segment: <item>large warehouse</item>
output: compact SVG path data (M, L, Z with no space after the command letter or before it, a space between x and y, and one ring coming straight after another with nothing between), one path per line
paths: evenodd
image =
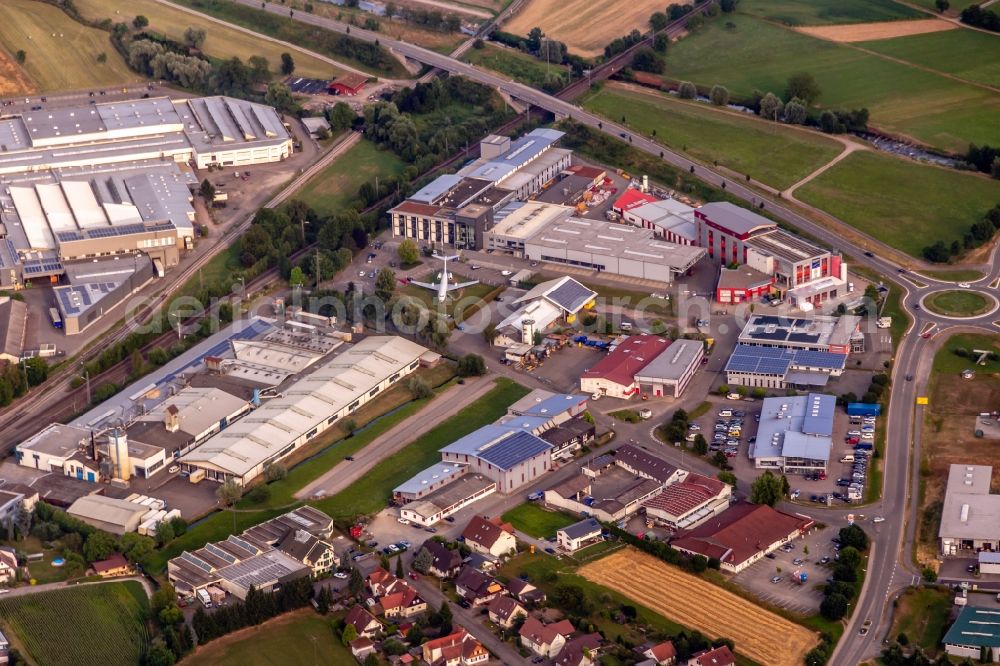
M155 261L159 272L177 263L180 248L190 248L193 236L191 191L199 182L188 167L241 166L282 160L292 153L292 139L274 108L222 96L172 101L161 97L38 110L0 117L0 212L5 242L0 244L0 286L18 286L29 280L56 279L65 273L62 263L143 252Z
M939 531L940 548L943 555L955 555L966 554L971 557L978 551L1000 551L1000 494L992 494L990 490L992 474L992 466L963 464L950 465Z
M778 389L793 388L808 388L825 386L831 376L841 376L846 366L847 354L794 348L749 345L740 343L736 346L725 367L726 381L729 385Z
M266 464L277 461L303 445L377 395L417 369L427 349L400 337L379 336L365 339L299 379L249 414L212 437L179 460L181 467L189 471L204 469L207 478L221 482L231 477L243 485L261 474Z
M746 345L800 349L845 354L864 351L864 337L860 330L861 318L853 315L833 316L815 315L807 317L786 317L770 315L751 315L738 338L738 343Z
M656 397L662 396L679 397L692 379L704 355L704 345L701 341L681 339L673 342L661 336L643 334L630 336L591 368L580 375L581 391L625 399L644 392Z
M832 395L811 393L806 395L766 398L763 402L756 440L749 448L749 459L754 460L756 468L779 470L783 473L826 472L832 447L832 437L836 397Z

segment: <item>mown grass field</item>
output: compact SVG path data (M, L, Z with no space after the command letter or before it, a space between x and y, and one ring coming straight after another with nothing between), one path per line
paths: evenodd
M563 67L549 65L533 56L515 50L486 43L482 49L471 48L460 58L465 62L506 75L517 81L540 89L548 81L557 81L563 85L567 82L567 73Z
M343 646L332 630L329 619L319 615L310 608L284 614L257 627L218 639L199 649L183 662L188 666L270 666L278 664L348 664L355 663L349 649Z
M130 70L110 42L109 33L82 25L55 6L31 0L3 0L0 4L0 43L12 54L22 49L27 53L23 68L37 85L40 91L75 90L116 85L141 81L143 77ZM106 62L100 63L97 59L101 53L106 55Z
M931 587L913 589L903 594L895 606L893 621L890 639L895 640L902 632L909 640L910 645L919 646L931 657L940 649L940 643L949 625L952 594L946 587Z
M864 42L859 42L857 46L962 78L969 81L1000 87L1000 40L996 36L968 29L955 30Z
M745 174L780 190L787 188L834 158L841 150L842 144L825 136L763 121L700 103L681 100L666 94L651 91L631 89L611 83L586 100L584 107L618 122L624 114L628 126L648 136L654 132L657 140L674 149L683 151L695 158L710 164L715 162L740 174Z
M296 197L307 203L321 216L336 214L358 200L358 190L364 182L374 182L375 177L398 176L406 166L392 151L380 149L370 141L363 139L345 153L336 159L324 170L318 174L300 190Z
M141 584L134 580L61 589L18 597L0 598L0 624L16 646L24 651L34 663L47 666L133 666L139 662L148 640L145 622L148 611L148 600Z
M924 247L940 240L948 244L955 240L961 240L971 224L981 220L986 212L1000 200L1000 182L979 176L921 164L907 160L870 152L855 152L795 192L797 198L830 213L845 222L896 248L919 258Z
M545 539L555 536L557 530L577 522L577 518L562 512L544 510L535 503L528 502L520 505L508 511L501 516L503 520L510 523L517 529L536 538Z
M378 19L378 31L394 39L421 46L443 54L449 54L467 38L462 34L433 30L402 20L390 20L382 17ZM374 17L370 12L331 4L326 2L313 2L313 14L344 22L350 22L352 17L356 25L364 25L366 19ZM305 3L293 2L293 6Z
M924 301L925 307L932 312L948 316L955 316L962 317L979 315L991 309L994 305L994 301L977 292L959 289L933 293L927 296Z
M188 13L174 7L151 0L74 0L74 3L85 18L92 20L130 21L133 16L140 14L146 16L150 22L148 30L162 34L174 40L183 41L184 31L190 27L205 29L207 34L203 50L206 55L220 59L239 57L245 62L250 55L259 55L267 58L272 72L280 72L280 54L287 51L292 53L296 66L295 74L306 77L329 78L340 73L331 65L306 54L211 21L204 17Z
M1000 145L1000 94L908 65L890 61L843 45L810 37L748 15L736 14L711 22L702 29L672 46L667 58L667 76L674 79L689 80L708 87L716 83L725 85L736 95L748 96L756 89L783 95L789 76L804 71L812 73L821 90L819 106L837 108L869 108L872 126L895 134L906 135L944 150L964 152L970 143Z
M393 488L420 471L440 460L439 449L483 426L491 423L505 413L508 406L528 393L528 389L508 379L498 378L495 387L482 397L454 416L446 420L409 444L395 456L385 459L373 468L363 477L340 492L327 498L309 503L335 518L348 518L360 515L372 515L385 507L391 498Z
M740 4L739 9L744 12L793 26L806 25L839 24L897 20L926 17L924 13L891 0L754 0Z

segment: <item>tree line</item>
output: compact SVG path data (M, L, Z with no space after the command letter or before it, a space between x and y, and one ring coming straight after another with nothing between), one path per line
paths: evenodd
M200 605L191 620L199 645L203 645L217 638L245 627L258 625L278 615L307 605L314 596L311 576L304 576L284 583L277 592L263 592L251 586L245 599L216 608L212 613L206 613Z
M922 255L928 261L938 263L945 263L958 256L967 250L976 248L990 241L1000 227L1000 203L987 211L981 220L972 224L963 236L962 241L954 240L950 245L940 240L923 248Z

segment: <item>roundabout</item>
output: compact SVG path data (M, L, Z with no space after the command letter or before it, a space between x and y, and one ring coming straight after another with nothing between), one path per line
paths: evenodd
M978 317L995 312L1000 306L994 297L980 291L974 291L963 289L949 289L945 290L930 292L921 299L921 306L927 311L938 316L953 319L961 319Z

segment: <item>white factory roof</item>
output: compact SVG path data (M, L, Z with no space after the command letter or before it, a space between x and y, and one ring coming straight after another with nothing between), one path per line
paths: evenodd
M53 457L68 458L77 450L80 443L90 441L91 434L89 430L56 423L48 426L16 446L18 451L36 451Z
M367 394L379 384L419 360L427 350L421 346L399 337L380 336L366 339L328 361L311 373L297 380L277 397L268 400L250 414L208 440L198 448L181 458L183 463L208 465L233 475L244 476L258 466L281 455L301 437Z
M177 418L180 430L193 435L199 434L239 412L247 406L247 401L217 388L185 387L150 410L139 420L148 421L161 421L165 419L166 410L171 407L177 410Z
M1000 534L1000 494L990 494L990 485L992 473L992 466L953 464L950 467L943 508L939 533L940 538L996 540Z
M112 498L100 495L88 495L78 499L68 508L67 512L77 517L123 527L128 525L137 515L141 515L149 511L149 507L124 500Z
M533 236L555 222L568 218L574 211L573 207L534 201L526 202L510 202L495 213L495 224L489 233L495 236L509 237L523 241Z
M688 370L695 359L701 356L704 344L701 340L678 339L672 343L662 352L636 374L636 381L645 382L656 380L680 380Z

